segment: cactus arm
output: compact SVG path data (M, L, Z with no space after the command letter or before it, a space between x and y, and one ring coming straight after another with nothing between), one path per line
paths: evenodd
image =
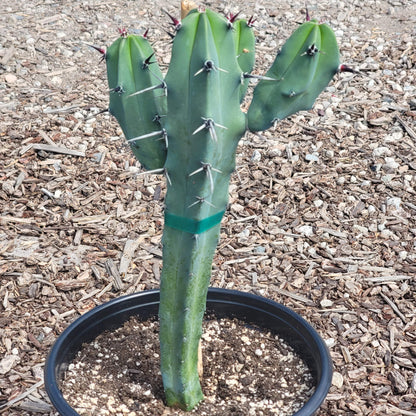
M168 405L190 410L203 398L197 370L198 349L214 252L218 241L221 218L227 204L229 179L234 167L235 152L238 141L245 131L245 117L239 106L240 70L237 64L233 36L225 20L207 9L205 13L190 13L182 22L182 26L176 35L173 46L171 63L165 80L168 87L168 115L164 124L168 132L169 150L165 168L170 178L165 201L167 214L179 217L179 227L165 222L163 238L163 268L161 277L160 328L161 358L161 370ZM194 235L180 226L180 219L197 223L216 216L217 220L213 227Z
M333 31L326 24L319 24L315 21L310 21L301 25L286 42L266 75L275 81L261 80L253 92L253 99L248 112L248 126L250 130L255 131L267 129L276 121L289 116L300 110L306 110L311 108L316 98L332 79L339 67L339 51Z
M106 55L107 74L110 91L110 101L109 110L111 114L115 116L135 156L146 169L155 170L163 167L166 159L166 146L162 134L154 135L150 133L161 132L160 117L166 115L166 99L162 89L150 89L161 84L163 77L159 68L152 57L154 52L146 38L133 35L119 37L108 49ZM136 95L131 94L147 89L147 91Z

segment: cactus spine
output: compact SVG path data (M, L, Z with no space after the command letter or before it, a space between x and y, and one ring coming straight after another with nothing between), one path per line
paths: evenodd
M208 9L204 12L192 11L180 22L173 19L176 32L169 69L164 80L153 58L153 51L146 39L133 36L122 36L108 50L106 56L108 77L110 88L110 110L116 117L137 158L147 169L163 169L167 178L165 225L163 236L163 267L161 279L160 325L161 369L168 405L190 410L203 398L197 370L199 344L213 257L218 241L221 220L227 205L230 176L235 166L235 153L238 142L248 128L253 131L265 129L274 122L302 109L308 109L336 72L339 65L339 54L334 34L328 26L311 21L301 25L289 39L264 78L250 74L254 64L254 36L251 28L253 20L236 20L236 15L227 19ZM240 108L250 78L260 78L248 114L243 113Z

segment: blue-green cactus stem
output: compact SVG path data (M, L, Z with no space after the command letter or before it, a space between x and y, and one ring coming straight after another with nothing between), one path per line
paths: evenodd
M153 58L154 52L146 38L134 35L126 35L119 38L109 47L106 53L107 74L110 91L110 101L109 110L116 118L133 152L144 168L151 170L163 168L166 158L166 145L160 121L162 117L166 115L166 97L164 93L163 75Z
M168 114L164 123L168 135L169 149L165 167L171 181L165 199L167 219L172 214L177 220L175 226L165 224L163 239L163 267L161 279L161 293L160 314L161 368L168 405L190 410L203 398L197 371L198 350L207 291L211 274L212 260L218 239L220 225L218 223L227 205L230 175L235 168L235 152L238 141L245 132L246 125L245 116L240 109L241 70L237 62L233 32L229 30L226 19L206 9L205 13L192 12L183 20L174 40L171 63L165 80L168 87ZM198 235L184 230L188 221L198 223L212 217L217 218L216 225Z
M270 127L274 122L285 118L301 110L311 109L316 98L328 84L338 70L339 64L339 52L334 32L325 24L319 24L315 21L310 21L301 25L292 35L284 45L266 76L275 80L261 80L253 92L253 99L248 112L248 126L250 130L255 131L264 130Z

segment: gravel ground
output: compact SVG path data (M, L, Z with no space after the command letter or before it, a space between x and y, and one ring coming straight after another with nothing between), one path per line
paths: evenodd
M297 114L261 135L248 134L242 139L230 190L231 205L225 217L211 285L259 293L293 308L307 318L327 341L336 367L332 387L320 415L416 415L416 221L416 83L416 1L341 1L325 0L308 5L311 16L329 23L335 28L344 62L360 72L356 74L339 74L310 111ZM177 6L161 0L149 4L142 1L18 1L0 4L0 312L0 412L8 415L55 414L44 391L42 377L45 357L54 340L71 321L96 305L120 295L158 286L161 265L162 204L165 186L161 176L137 175L141 170L128 149L116 123L107 113L97 114L109 105L104 68L98 53L86 45L107 46L117 37L117 28L125 27L131 32L143 33L147 28L164 71L169 61L169 37L164 30L168 24L162 8L177 16ZM205 3L214 10L254 15L258 42L256 73L264 73L282 42L305 16L304 2L266 1L234 3L215 1Z

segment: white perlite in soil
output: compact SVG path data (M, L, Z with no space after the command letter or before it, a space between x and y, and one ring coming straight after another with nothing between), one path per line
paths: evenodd
M69 367L61 387L65 398L80 415L126 415L130 416L151 415L184 415L190 414L216 416L276 415L290 416L302 407L314 391L313 379L308 368L289 346L275 335L234 319L211 320L205 321L202 342L204 361L204 373L201 383L206 399L191 413L166 407L163 401L163 390L159 366L158 321L141 322L134 318L115 331L102 334L89 344L85 344Z

